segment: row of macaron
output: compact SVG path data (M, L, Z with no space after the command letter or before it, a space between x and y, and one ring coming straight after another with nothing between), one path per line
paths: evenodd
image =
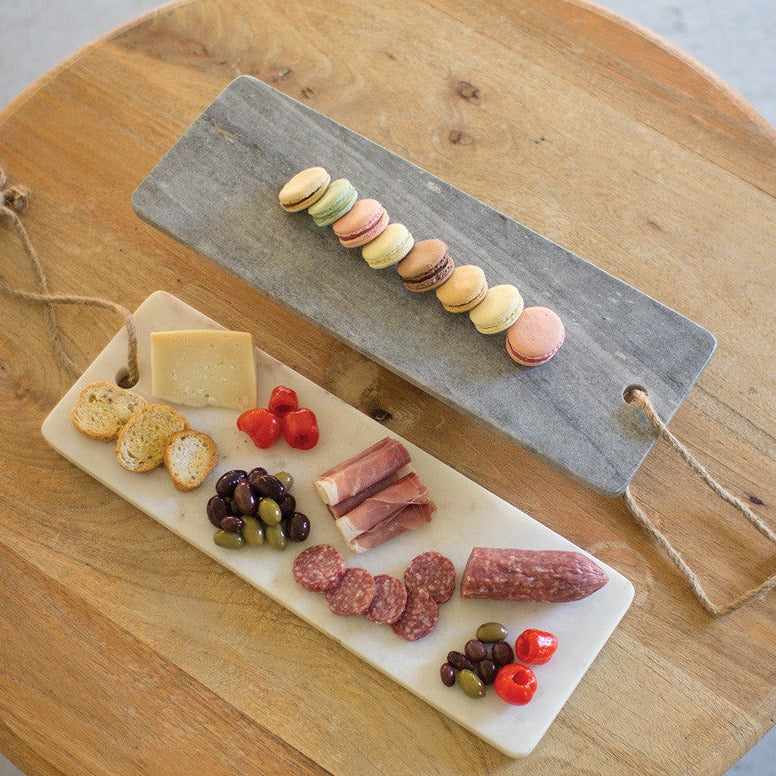
M436 238L415 241L408 228L400 223L390 222L388 212L376 199L367 198L359 199L357 190L349 180L342 178L333 181L324 167L315 166L296 173L281 189L278 196L282 208L289 212L307 211L317 226L331 226L342 245L348 248L361 248L362 257L374 270L394 266L403 285L412 292L434 291L439 301L448 312L467 313L478 332L490 335L506 331L506 350L516 362L525 366L534 366L547 362L559 350L565 339L565 328L561 319L552 309L540 306L524 307L524 301L517 287L511 284L501 284L489 287L484 269L474 264L456 266L445 242Z

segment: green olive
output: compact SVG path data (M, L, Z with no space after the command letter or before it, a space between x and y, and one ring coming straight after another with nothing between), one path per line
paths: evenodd
M224 548L235 549L242 547L246 541L240 533L222 530L218 530L214 535L213 539L216 545Z
M464 669L459 671L456 680L457 684L466 695L472 698L479 698L484 697L486 693L486 689L482 680L471 669Z
M294 480L293 476L289 472L285 471L280 471L274 475L284 486L286 491L290 491L293 486Z
M480 625L476 632L476 638L480 641L487 643L492 643L506 639L508 632L505 626L497 622L490 622Z
M262 498L259 504L258 513L259 516L267 526L270 526L279 524L283 517L282 512L278 504L274 499L268 498Z
M262 524L257 518L247 516L243 517L244 525L241 531L243 537L248 545L253 546L259 546L263 544L264 540L264 528Z
M282 551L286 548L287 542L287 537L282 523L267 525L265 532L266 541L268 542L273 549Z

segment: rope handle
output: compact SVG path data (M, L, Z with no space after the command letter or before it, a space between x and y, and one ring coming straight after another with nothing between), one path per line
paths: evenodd
M658 433L680 456L714 493L745 516L763 536L776 544L776 533L743 502L719 484L669 430L657 411L646 389L641 386L634 385L628 387L624 393L624 398L627 403L636 405L643 411L649 422ZM724 604L716 604L712 602L702 585L698 576L690 567L665 535L650 519L634 498L628 485L623 494L624 502L636 520L663 548L691 586L692 590L703 606L714 617L730 613L756 598L763 596L776 586L776 572L756 587L747 591L736 598Z
M61 364L74 373L79 374L79 370L64 348L60 333L60 327L54 309L54 304L75 304L98 307L111 310L123 316L128 338L127 367L120 381L121 387L128 388L133 386L138 382L139 376L137 349L137 334L132 313L121 305L110 300L97 297L55 294L51 294L44 270L19 215L29 206L30 190L20 185L7 186L7 176L0 167L0 214L11 222L13 229L33 267L38 281L39 292L32 292L14 288L0 279L0 290L12 297L43 304L45 309L47 329L57 358Z

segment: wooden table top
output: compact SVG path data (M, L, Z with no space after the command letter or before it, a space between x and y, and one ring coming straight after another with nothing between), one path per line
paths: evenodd
M169 291L230 328L251 331L262 348L362 411L387 410L386 425L623 572L637 587L633 605L531 757L509 760L234 576L57 456L40 437L40 424L75 378L55 361L40 307L0 295L0 453L5 469L0 488L0 750L27 773L363 773L364 763L383 774L521 773L708 774L723 772L765 733L776 711L776 595L771 593L722 619L704 612L674 566L637 525L621 500L607 500L397 378L139 221L130 208L131 193L193 120L236 75L252 74L470 193L708 328L719 342L712 361L670 424L673 431L722 483L773 526L776 494L776 388L775 133L747 104L698 64L641 29L580 0L391 2L286 3L192 0L174 3L92 44L41 79L0 113L0 168L34 193L23 219L55 292L109 297L132 309L157 288ZM692 476L665 443L659 442L633 480L633 491L700 575L714 600L730 599L776 571L775 548ZM67 349L82 368L90 364L121 324L105 311L66 307L58 309ZM35 276L7 223L0 230L1 279L34 290Z

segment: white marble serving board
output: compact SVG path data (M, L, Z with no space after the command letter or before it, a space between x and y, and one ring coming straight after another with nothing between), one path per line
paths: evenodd
M138 475L119 468L111 445L83 437L70 422L70 411L82 387L95 380L115 380L126 359L126 333L121 330L50 413L41 429L46 440L60 454L144 512L455 721L513 758L529 754L553 721L629 607L634 592L631 582L603 563L611 581L585 600L564 604L527 604L464 600L456 592L451 601L441 606L439 623L430 636L411 644L401 639L388 627L373 624L360 617L343 618L330 614L323 596L305 591L292 579L291 566L295 555L307 546L327 542L340 548L350 564L401 577L410 559L429 548L446 554L461 573L474 542L479 546L580 550L580 548L407 441L414 468L424 482L438 508L431 523L359 556L349 552L311 484L315 476L387 435L383 426L271 357L256 349L260 405L266 404L272 387L283 383L297 391L301 403L315 411L321 431L320 443L310 451L294 451L282 439L268 450L259 450L235 425L238 412L223 409L179 407L193 427L211 434L219 446L219 465L199 490L185 494L175 490L165 469ZM261 465L270 471L289 470L295 477L294 493L299 508L311 517L312 532L305 544L290 544L284 553L267 547L227 550L215 546L205 508L219 474L233 468L249 469ZM520 708L504 704L491 689L485 699L474 700L440 683L439 668L450 649L461 649L482 621L503 621L513 640L524 628L535 627L556 633L560 647L551 662L535 669L540 687L531 703ZM150 400L150 332L162 330L218 328L222 327L172 295L159 291L149 296L136 312L141 380L135 389Z

